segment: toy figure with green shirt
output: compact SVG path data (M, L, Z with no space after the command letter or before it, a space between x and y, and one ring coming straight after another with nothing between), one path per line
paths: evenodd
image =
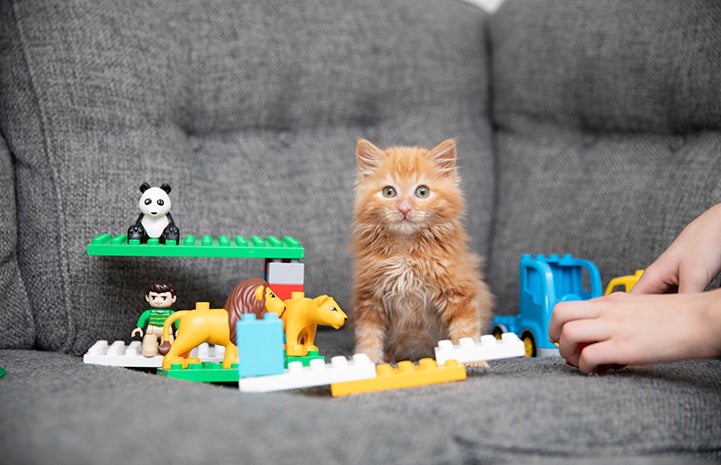
M151 308L143 312L138 319L136 327L131 333L131 337L139 336L143 338L141 352L144 357L152 357L158 354L158 340L162 335L163 326L166 319L175 312L169 308L176 302L176 291L174 285L168 282L162 281L151 282L146 288L145 298ZM173 338L172 333L168 341L172 344ZM175 329L179 324L175 321Z

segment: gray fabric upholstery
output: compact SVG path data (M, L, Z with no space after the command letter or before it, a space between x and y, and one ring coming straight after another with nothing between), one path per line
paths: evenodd
M712 360L627 368L601 376L582 376L558 358L493 361L488 369L470 368L464 382L332 399L327 388L248 396L230 387L170 380L134 370L84 365L79 357L96 339L130 339L148 280L171 279L179 289L178 308L190 308L197 299L221 305L235 282L260 273L263 264L252 260L166 259L87 257L86 244L95 234L124 232L135 218L140 183L171 183L174 216L182 234L294 235L306 246L306 294L332 294L349 313L350 266L348 252L356 137L367 137L377 144L433 144L457 136L474 249L488 257L488 277L502 314L517 312L518 261L522 253L570 253L597 262L605 280L647 265L693 217L721 198L715 181L721 147L719 93L721 8L713 1L555 1L508 0L492 17L465 3L446 0L394 0L366 2L185 0L174 2L150 1L16 0L0 2L0 280L1 286L0 365L8 370L0 380L0 462L12 464L171 463L413 463L532 463L627 464L721 462L721 361ZM325 355L352 355L352 329L319 332L318 345Z
M127 2L4 2L1 16L4 41L1 68L14 70L3 77L3 131L14 160L18 225L17 259L29 304L21 302L23 311L34 313L38 348L81 354L96 340L125 338L143 306L143 289L149 280L173 280L179 292L178 308L193 308L195 300L208 300L220 306L236 282L262 272L262 262L230 260L89 259L84 252L88 241L98 233L122 233L136 220L140 183L171 184L174 217L183 234L293 235L306 247L307 294L332 294L343 307L348 303L350 267L347 251L355 170L354 148L357 137L369 138L378 144L435 144L448 137L457 137L469 200L475 210L468 220L478 249L486 249L494 193L490 130L486 113L487 83L484 75L483 14L462 2L444 7L407 1L395 5L298 2L291 8L284 2ZM6 342L7 347L30 347L25 343Z
M4 140L0 139L0 188L2 192L0 198L5 199L4 204L0 211L0 273L0 286L3 290L3 315L0 319L0 331L3 347L32 347L35 338L33 318L17 260L17 224L15 210L15 199L13 162Z
M584 2L551 1L534 10L522 2L511 1L498 11L490 25L493 79L493 111L499 171L499 195L488 280L502 303L518 297L518 261L522 253L568 253L595 261L606 280L644 268L663 251L690 220L721 199L721 155L721 5L712 1L674 2L612 1ZM498 308L499 313L516 313L517 307Z
M67 355L10 350L0 352L0 360L12 367L0 382L0 399L5 413L0 421L0 441L7 463L44 463L73 464L126 462L131 454L135 463L212 463L343 464L392 463L411 464L514 463L649 464L718 461L721 448L720 398L721 362L698 362L630 368L603 376L580 376L557 358L504 360L492 362L490 369L471 368L463 382L331 399L328 388L260 395L239 394L237 388L202 385L113 368L83 365ZM352 348L341 334L321 332L319 346L332 353L348 353ZM47 380L42 385L28 386L28 378Z

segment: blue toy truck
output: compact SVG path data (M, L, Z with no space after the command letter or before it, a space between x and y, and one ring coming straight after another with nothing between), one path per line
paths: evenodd
M518 315L496 316L492 321L491 328L494 335L509 332L516 333L524 342L527 357L559 355L557 347L548 340L548 329L552 312L556 303L573 300L585 300L602 296L601 280L599 271L595 264L588 260L574 258L571 254L566 254L561 257L555 254L547 256L526 254L521 257L519 268L520 302L520 311Z

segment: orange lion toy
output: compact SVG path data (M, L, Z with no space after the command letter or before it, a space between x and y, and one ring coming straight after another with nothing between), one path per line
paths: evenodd
M236 324L243 313L254 313L262 316L267 310L281 315L285 309L283 301L275 295L263 279L251 278L238 284L230 294L224 308L210 309L209 302L197 302L195 310L177 311L166 320L163 329L162 342L158 351L164 356L162 368L168 370L174 364L181 364L186 369L189 363L200 363L200 360L190 357L190 350L204 342L226 347L222 366L229 369L233 363L238 363L238 350L235 344ZM172 345L168 342L170 327L177 319L179 323L176 337Z
M314 344L317 324L330 326L339 330L346 322L347 316L333 298L326 295L322 295L313 299L308 298L301 292L292 292L292 298L284 301L285 311L277 313L284 323L286 336L286 352L288 356L307 356L309 351L319 350Z

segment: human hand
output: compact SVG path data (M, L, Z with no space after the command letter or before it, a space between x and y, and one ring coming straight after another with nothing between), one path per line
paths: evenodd
M721 203L711 208L698 217L688 225L684 229L663 254L649 266L630 292L634 294L658 294L677 291L683 293L703 291L708 285L721 271Z
M549 328L549 336L552 342L559 342L559 353L570 363L585 373L602 372L613 364L643 364L713 357L721 354L721 339L717 338L721 331L721 290L711 292L667 295L638 295L619 293L586 301L563 302L555 305Z
M143 329L139 327L136 327L131 333L131 337L134 337L138 335L141 337L143 337Z

